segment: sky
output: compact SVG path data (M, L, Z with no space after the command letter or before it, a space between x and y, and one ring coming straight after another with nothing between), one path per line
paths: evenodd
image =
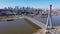
M51 4L54 6L52 7L60 8L60 0L0 0L0 8L9 7L16 7L14 6L24 7L22 6L27 7L28 5L28 7L41 8L46 8Z

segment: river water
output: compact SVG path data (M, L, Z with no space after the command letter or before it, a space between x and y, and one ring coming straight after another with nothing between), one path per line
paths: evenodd
M0 34L31 34L36 31L34 29L35 27L33 29L33 25L29 25L24 19L17 19L13 21L0 21ZM56 16L52 16L52 21L54 22L52 22L54 26L59 26L60 24L60 15ZM35 17L34 19L38 20L39 21L44 23L45 24L46 24L46 20L48 19L44 18Z
M60 15L56 15L58 16L52 16L52 22L53 26L60 26ZM35 17L35 19L45 24L46 24L47 18L43 18Z
M32 34L35 30L27 23L25 23L27 22L23 20L25 19L17 19L13 21L0 21L0 34Z

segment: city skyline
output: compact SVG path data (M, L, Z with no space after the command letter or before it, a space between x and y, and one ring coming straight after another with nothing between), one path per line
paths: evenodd
M50 3L51 5L52 3L53 7L60 8L60 4L59 6L60 1L59 3L60 0L4 0L0 0L0 8L9 7L13 7L14 9L15 6L24 7L22 6L26 7L29 6L27 7L39 8L45 8L49 7Z

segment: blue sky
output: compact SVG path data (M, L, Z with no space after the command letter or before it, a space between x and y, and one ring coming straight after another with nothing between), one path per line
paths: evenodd
M24 7L22 6L27 7L28 5L28 7L41 8L46 8L51 4L54 6L52 7L60 8L60 0L0 0L0 8L9 7L16 7L14 6Z

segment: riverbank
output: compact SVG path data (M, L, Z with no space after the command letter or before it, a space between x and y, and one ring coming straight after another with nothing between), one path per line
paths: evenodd
M38 29L37 32L31 33L34 34L44 34L45 29Z
M53 27L57 30L60 30L60 26L55 26Z

